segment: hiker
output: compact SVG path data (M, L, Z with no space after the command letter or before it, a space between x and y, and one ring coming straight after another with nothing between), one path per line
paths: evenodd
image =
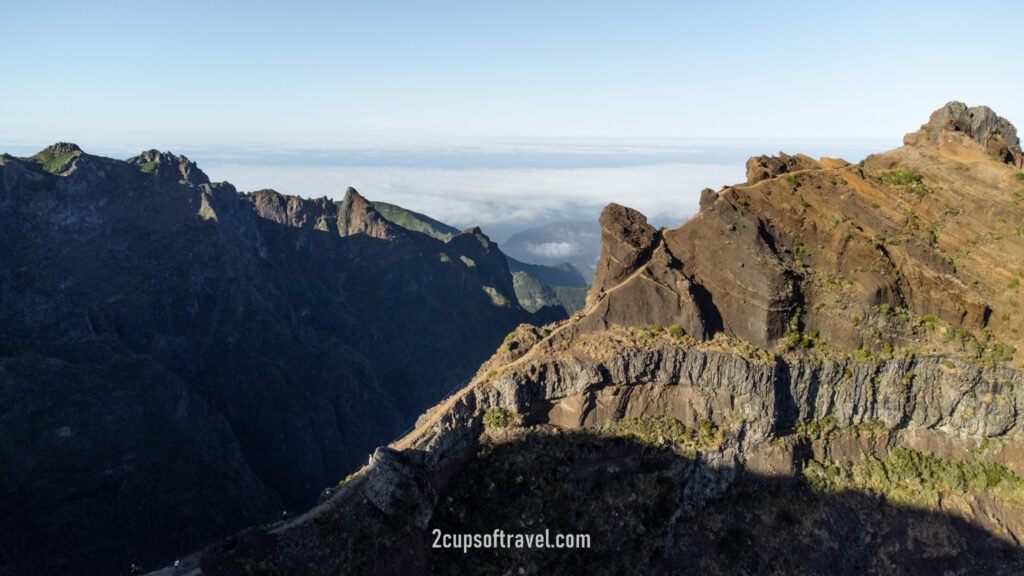
M180 565L180 560L176 559L174 562L173 566L175 570L175 574L179 573Z
M282 517L281 517L283 522L287 522L288 520L288 514L286 510L282 512Z
M603 287L599 292L597 298L597 300L601 300L604 297L605 293Z
M130 575L133 576L139 576L141 569L137 564L133 562L130 567Z

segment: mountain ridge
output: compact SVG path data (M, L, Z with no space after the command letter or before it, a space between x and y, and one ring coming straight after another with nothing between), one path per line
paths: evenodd
M151 566L244 526L313 503L319 490L360 465L361 455L413 423L415 416L474 371L508 332L524 321L547 322L557 315L533 316L518 306L505 256L480 233L464 234L447 243L393 226L353 189L342 202L285 196L269 190L241 194L230 183L214 182L188 157L148 150L124 162L90 154L63 142L27 159L5 155L0 163L0 309L0 459L6 472L0 484L0 505L9 521L0 526L0 565L18 573L108 573L133 560Z
M1024 383L1017 356L1016 291L1024 257L1013 226L1020 222L1024 187L1009 156L939 112L929 124L939 137L866 158L863 164L785 155L750 159L747 183L703 192L699 214L677 228L655 230L639 212L611 204L602 215L602 254L585 309L568 321L541 327L520 326L480 368L470 384L420 417L413 432L375 451L365 467L333 489L321 504L291 524L258 527L185 558L186 566L201 573L242 574L248 569L296 571L314 557L322 573L490 573L518 567L521 572L666 573L694 569L711 574L899 572L1015 573L1024 568L1020 507L1024 504L1024 426L1018 418ZM429 548L432 533L530 532L545 528L592 535L593 548L581 551L481 550L451 554ZM950 103L951 115L967 106Z

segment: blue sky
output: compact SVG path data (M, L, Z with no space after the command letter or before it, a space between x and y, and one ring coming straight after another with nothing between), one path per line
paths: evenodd
M160 146L184 142L273 145L296 144L422 143L500 139L607 138L639 141L680 138L897 138L925 120L927 113L951 99L990 106L1013 121L1024 122L1024 83L1017 68L1022 3L992 1L971 9L961 2L807 3L763 2L476 2L193 2L7 3L1 40L4 86L0 93L0 134L13 145L62 139L98 146Z
M26 156L55 141L74 141L89 152L125 158L151 147L188 155L215 180L228 180L244 191L268 187L305 197L340 196L352 185L369 198L397 203L462 227L482 225L500 240L520 228L563 219L593 220L607 202L617 202L641 209L660 224L674 225L695 212L700 189L742 181L747 156L780 151L859 158L900 145L902 135L926 121L929 113L951 99L989 106L1010 120L1024 124L1024 74L1020 73L1019 23L1024 21L1024 3L992 1L975 8L959 2L497 2L228 2L208 0L201 2L6 2L1 40L3 88L0 92L0 151Z

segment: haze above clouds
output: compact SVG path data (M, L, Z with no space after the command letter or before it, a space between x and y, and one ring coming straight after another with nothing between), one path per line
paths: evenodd
M274 188L286 194L338 197L351 185L370 198L396 203L461 227L481 225L499 240L524 226L566 219L593 219L608 201L637 207L659 225L675 225L695 211L700 190L742 181L745 158L781 150L859 159L869 152L892 148L950 99L988 106L1012 121L1024 124L1024 77L1006 68L1020 49L1011 23L1024 20L1024 2L994 0L978 11L950 1L828 3L739 1L730 3L655 1L638 4L590 2L276 2L257 0L244 4L184 0L173 5L113 0L85 9L81 3L56 0L44 3L20 2L4 7L9 25L0 38L6 90L0 91L0 151L26 156L56 141L74 141L89 152L125 158L152 147L189 156L215 180L229 180L243 190ZM879 145L852 144L848 138L874 139Z

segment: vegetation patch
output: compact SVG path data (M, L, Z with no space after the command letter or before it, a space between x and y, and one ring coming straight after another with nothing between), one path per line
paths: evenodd
M605 432L610 435L630 438L652 447L659 448L677 447L687 451L716 449L722 442L722 431L710 420L699 419L697 430L686 427L681 421L666 415L657 415L638 418L622 419L605 427Z
M507 428L512 421L513 415L509 410L498 407L493 407L486 410L483 417L483 425L487 428Z
M897 503L913 505L929 505L942 493L991 492L1009 505L1017 507L1024 505L1024 481L1003 466L989 462L966 462L942 459L904 448L898 447L892 449L886 459L868 458L863 463L854 465L830 465L811 461L803 468L803 479L815 492L836 493L850 490L871 493Z
M895 191L909 193L920 199L932 192L923 182L921 175L916 171L896 170L881 171L876 178L880 183Z

